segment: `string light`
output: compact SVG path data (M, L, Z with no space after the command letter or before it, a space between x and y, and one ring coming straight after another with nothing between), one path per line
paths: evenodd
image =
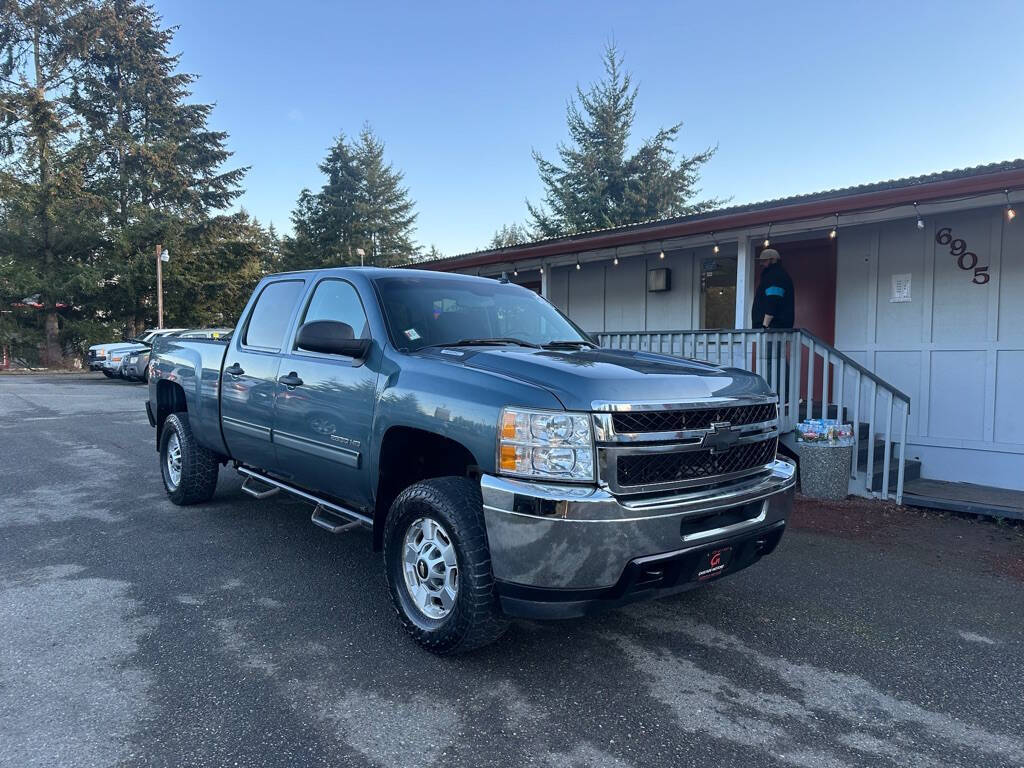
M773 223L769 222L767 231L766 236L763 243L764 248L768 248L771 245L770 236L772 224Z
M619 265L619 260L617 250L616 248L615 254L613 259L613 263L614 267Z
M663 243L659 244L659 253L658 258L663 261L665 257L665 253L663 249Z
M716 238L714 232L710 232L713 240L713 246L712 250L715 255L719 254L720 248Z
M518 270L516 265L513 265L514 269L513 270L513 274L514 276L518 276Z
M544 274L544 270L543 266L540 266L539 270L539 274L542 275Z
M577 258L575 266L576 270L581 270L581 264L578 257Z
M1003 190L1006 197L1006 215L1007 221L1011 221L1017 216L1016 211L1012 207L1009 199L1008 190Z
M919 212L918 207L918 202L913 203L917 220L916 223L917 228L923 230L925 226L924 221Z
M837 212L835 215L835 223L829 234L830 239L836 239L837 235L839 220L839 215Z

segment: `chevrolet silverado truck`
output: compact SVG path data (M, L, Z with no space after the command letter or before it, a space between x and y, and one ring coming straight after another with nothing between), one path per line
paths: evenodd
M258 284L229 340L156 338L151 361L147 412L155 433L163 484L172 502L183 505L204 502L214 494L219 467L231 463L244 477L242 490L260 499L282 491L310 501L313 523L333 533L367 527L375 550L381 551L390 598L405 629L425 648L440 654L468 651L498 639L512 617L553 618L579 616L626 602L676 593L745 568L775 549L783 533L795 483L793 464L777 457L778 401L761 378L738 369L645 352L602 349L544 298L508 281L418 270L339 268L269 275Z

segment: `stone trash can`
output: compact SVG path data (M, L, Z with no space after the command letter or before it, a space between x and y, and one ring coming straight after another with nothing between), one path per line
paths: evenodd
M801 491L803 495L816 499L837 501L845 499L849 492L849 483L853 454L853 444L831 443L827 441L796 442L795 450L799 457L799 468Z

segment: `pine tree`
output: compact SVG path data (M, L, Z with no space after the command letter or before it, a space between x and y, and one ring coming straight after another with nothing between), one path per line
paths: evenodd
M353 150L354 158L360 177L356 207L357 241L367 255L366 263L378 266L388 266L408 262L418 251L411 239L417 215L414 211L414 203L409 196L408 189L402 186L403 174L384 161L384 144L378 139L369 126L364 126Z
M496 249L518 245L528 242L530 238L529 233L525 226L513 222L512 224L504 225L499 229L495 233L491 240L489 248Z
M270 271L277 271L276 256L277 244L270 232L242 210L235 214L207 217L172 234L173 239L181 244L172 256L171 267L164 272L165 309L166 325L195 327L208 326L233 326L259 280Z
M127 316L135 331L155 320L155 244L161 244L180 254L189 250L189 243L177 239L195 231L194 227L214 212L226 208L241 192L239 186L246 169L222 170L231 153L225 148L226 134L207 128L212 105L188 103L196 76L176 71L180 57L169 53L174 30L161 28L161 19L150 6L136 0L103 0L90 10L94 34L72 105L84 120L86 137L95 148L97 160L93 176L94 193L106 202L109 227L105 264L107 274L104 307Z
M326 182L316 194L307 189L302 189L295 210L292 214L293 236L285 240L283 257L286 269L318 268L360 263L355 251L357 236L357 203L361 181L361 174L346 136L342 133L335 141L319 168L326 177Z
M535 236L557 236L665 217L701 212L719 205L722 201L711 199L694 202L701 168L715 153L714 147L690 156L677 154L673 148L683 123L662 129L641 144L635 153L628 155L629 138L634 120L637 91L615 46L608 45L604 55L605 78L585 92L579 87L567 110L567 122L571 143L558 145L559 163L548 161L538 151L533 154L545 192L543 204L527 203Z
M414 203L402 183L403 175L384 160L384 145L368 127L364 127L357 141L352 142L343 134L338 137L319 167L327 179L319 191L302 190L292 215L293 235L285 240L282 256L287 269L298 269L359 264L358 250L363 249L365 265L388 266L407 262L418 254L412 239L415 220Z
M45 365L60 365L65 361L61 341L62 321L75 312L75 307L98 283L93 273L100 222L97 200L85 190L86 173L91 163L90 146L80 138L80 126L70 106L82 57L94 33L86 0L8 0L0 5L0 187L3 193L5 226L0 238L0 251L9 261L8 270L16 276L21 291L38 294L42 307L43 328L40 361Z

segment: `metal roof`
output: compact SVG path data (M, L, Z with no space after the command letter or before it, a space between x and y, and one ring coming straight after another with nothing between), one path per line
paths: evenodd
M544 238L518 245L495 249L485 249L407 265L412 267L449 269L518 260L639 241L648 237L665 237L716 231L839 213L846 213L903 204L1024 187L1024 158L995 163L821 191L745 204L733 205L694 215L663 218L614 227L596 229L565 236Z

